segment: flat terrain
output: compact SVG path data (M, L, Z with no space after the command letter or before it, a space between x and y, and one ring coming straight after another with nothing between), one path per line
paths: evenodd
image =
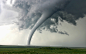
M63 48L59 47L33 47L35 46L31 47L27 46L26 47L22 46L0 46L0 54L86 54L86 49L84 48L67 48L61 47Z

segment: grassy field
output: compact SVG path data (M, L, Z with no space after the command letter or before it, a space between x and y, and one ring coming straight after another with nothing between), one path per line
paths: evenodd
M74 49L68 48L62 48L52 47L48 47L34 48L19 48L15 47L17 48L11 48L13 47L9 48L10 47L7 48L3 47L5 48L0 48L0 54L86 54L86 49L76 49L72 48Z

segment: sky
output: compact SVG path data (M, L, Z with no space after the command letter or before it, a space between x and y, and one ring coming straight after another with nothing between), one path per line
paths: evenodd
M86 16L85 13L83 18L78 17L80 18L77 20L76 19L77 25L75 26L71 24L66 21L62 22L59 20L59 24L60 23L63 25L59 25L58 28L59 31L66 31L69 35L69 36L64 34L54 33L53 33L49 31L43 30L42 33L40 33L36 30L34 34L33 35L32 39L31 40L31 45L37 45L41 46L39 45L44 46L60 46L75 47L86 47L86 23L85 25L86 20ZM19 13L13 10L5 9L7 8L1 7L5 4L0 4L1 8L0 11L1 9L0 18L0 34L1 32L0 37L0 45L28 45L28 38L31 30L29 28L21 30L19 30L18 25L15 25L17 24L13 22L17 21L17 16L18 18ZM8 1L7 5L10 5L11 8L11 6Z

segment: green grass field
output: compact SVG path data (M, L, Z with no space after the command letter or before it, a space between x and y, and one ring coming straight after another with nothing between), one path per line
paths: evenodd
M0 48L0 54L86 54L86 49L76 49L72 48L74 49L68 48L63 48L53 47L49 47L35 48L19 48L15 47L17 48L11 48L13 47L9 48L10 47L7 48L3 47L5 48Z

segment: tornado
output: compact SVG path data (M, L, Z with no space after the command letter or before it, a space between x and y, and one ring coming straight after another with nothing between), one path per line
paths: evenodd
M42 12L42 15L41 16L33 27L29 35L28 44L29 46L31 41L31 40L34 33L39 26L50 17L55 13L62 10L69 4L70 0L48 0L48 1L41 5L41 6L38 10Z
M22 26L21 25L25 25L23 23L25 18L27 18L28 17L30 20L32 18L34 13L38 14L38 13L41 13L41 17L38 18L38 21L35 24L31 30L30 34L29 34L29 37L28 37L28 45L30 45L30 42L31 42L32 37L37 28L45 21L46 21L47 19L50 18L53 14L59 11L64 10L65 8L70 3L71 0L8 0L6 2L7 5L10 6L10 8L9 9L11 9L14 10L18 12L19 11L20 14L24 16L20 16L20 18L18 20L20 20L19 22L20 24L19 24L19 28L22 28ZM20 22L21 20L23 21L22 23ZM24 3L25 1L26 3ZM18 9L17 11L16 9ZM21 1L23 1L21 2ZM23 5L25 5L23 6ZM11 7L13 7L11 8ZM22 12L24 12L22 13ZM8 8L8 7L7 7ZM18 8L17 8L18 7ZM29 16L29 17L28 17ZM24 18L24 19L23 18ZM22 19L23 19L23 20Z

